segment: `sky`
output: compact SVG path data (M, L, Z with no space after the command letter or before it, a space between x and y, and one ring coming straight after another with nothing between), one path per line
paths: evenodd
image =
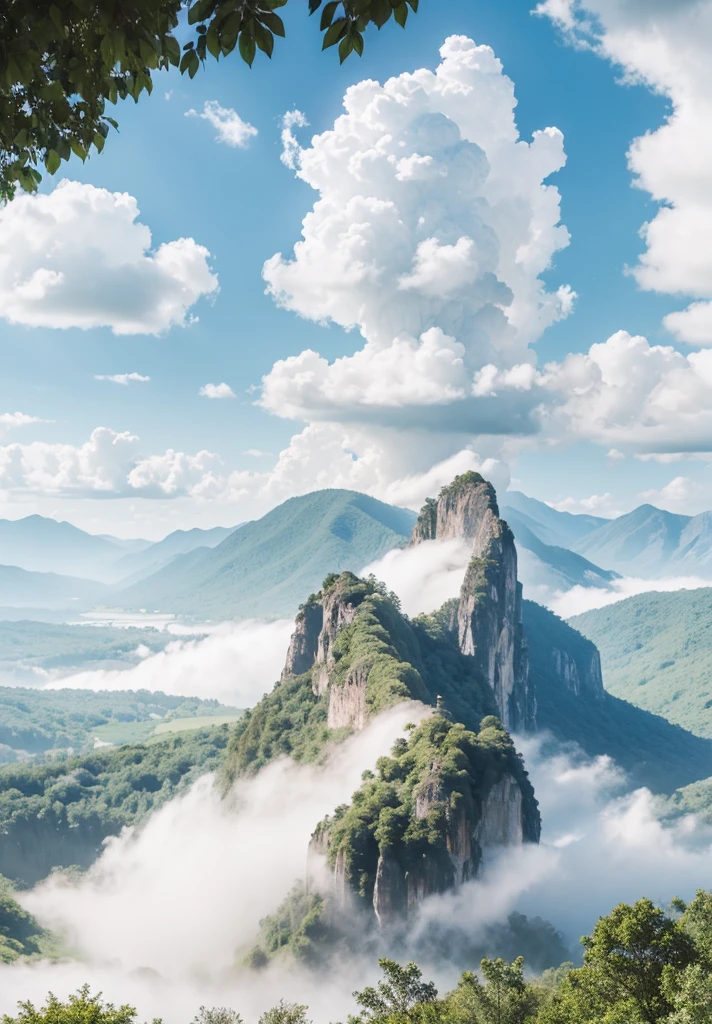
M206 65L192 81L173 72L154 75L154 94L118 106L119 131L84 165L74 157L33 196L21 196L0 210L0 338L5 362L0 384L0 516L15 518L34 513L68 520L92 532L158 538L177 528L228 526L256 517L288 497L323 487L348 487L415 508L463 469L481 469L501 491L509 485L566 510L614 516L646 501L690 515L712 507L712 78L705 43L712 30L712 0L424 0L404 31L394 24L367 33L364 56L339 64L334 50L321 53L318 25L295 0L284 9L288 36L249 70L236 56Z

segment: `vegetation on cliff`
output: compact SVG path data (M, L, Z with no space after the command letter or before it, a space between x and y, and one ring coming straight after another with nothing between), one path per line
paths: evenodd
M492 692L476 670L472 659L461 654L449 625L447 610L410 621L400 611L397 598L375 579L360 579L349 572L327 577L321 591L310 596L309 603L325 602L337 593L341 605L356 608L353 621L339 630L330 649L329 687L344 686L348 678L366 678L365 702L368 715L375 714L411 698L434 706L440 695L451 715L470 729L477 730L483 717L497 712ZM350 730L328 728L329 694L315 695L312 684L314 669L297 676L288 676L238 721L232 733L223 770L223 781L229 786L242 771L255 771L275 757L288 754L298 761L317 761L329 742L338 742Z
M397 740L390 757L381 757L377 763L377 775L366 771L362 785L353 795L351 805L341 805L316 830L317 843L326 847L330 867L339 863L350 889L368 904L373 900L379 858L387 856L398 864L405 875L427 871L434 880L434 888L444 891L455 882L449 851L456 838L459 820L466 822L468 834L473 836L489 792L507 773L517 780L523 795L524 837L537 841L539 830L538 812L533 790L513 743L496 718L486 717L477 735L438 713L411 730L410 738ZM471 877L475 872L481 852L474 843Z
M50 936L44 931L33 917L18 904L14 889L9 880L0 875L0 963L9 963L19 958L48 953L52 941Z
M124 826L139 823L152 811L183 791L203 773L219 768L228 740L228 725L201 730L147 745L127 745L115 751L100 750L88 755L42 765L11 766L0 769L0 873L19 883L30 886L47 875L55 867L87 867L98 857L104 838L119 833Z

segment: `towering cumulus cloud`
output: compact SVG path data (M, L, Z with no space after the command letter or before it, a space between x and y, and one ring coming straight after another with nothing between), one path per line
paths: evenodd
M514 117L514 88L491 49L457 35L443 43L439 67L391 78L383 85L369 79L350 88L344 98L345 111L330 130L314 137L309 148L299 149L292 131L293 113L288 127L289 165L319 193L290 260L279 253L266 262L263 273L269 290L279 304L311 319L359 329L365 343L357 352L330 362L311 349L276 363L264 380L262 405L279 415L380 429L379 443L388 446L387 431L416 429L458 435L458 443L477 434L527 433L534 429L537 385L530 346L548 325L571 311L574 295L566 285L549 293L540 278L555 252L569 243L566 228L560 225L559 193L544 180L564 165L563 137L555 127L536 132L531 142L520 140ZM444 458L459 450L453 440L436 454Z

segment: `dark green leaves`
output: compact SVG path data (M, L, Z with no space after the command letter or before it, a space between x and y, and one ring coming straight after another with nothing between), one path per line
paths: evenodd
M285 37L284 23L275 11L285 6L289 0L113 0L51 0L47 6L14 0L0 4L0 203L13 197L17 186L32 192L41 180L39 165L54 173L73 155L83 160L94 150L101 150L115 120L106 117L105 105L152 92L154 73L174 67L192 79L209 56L217 60L237 49L243 61L252 66L258 49L272 58L276 37ZM308 0L309 14L321 11L320 28L324 50L337 45L341 63L352 53L363 54L365 30L373 23L379 29L393 17L398 24L405 25L409 9L417 12L419 0ZM192 36L182 49L175 36L179 13L185 5Z

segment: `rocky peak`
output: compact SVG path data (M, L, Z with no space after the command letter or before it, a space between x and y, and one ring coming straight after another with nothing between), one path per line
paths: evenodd
M521 586L517 579L517 558L514 537L506 522L500 518L495 490L479 473L469 472L458 477L441 491L438 499L428 499L414 528L411 546L430 540L461 539L471 545L471 559L462 584L456 616L458 643L462 652L476 659L479 668L494 693L502 723L509 730L534 728L536 708L534 690L530 684L527 652L522 625Z

